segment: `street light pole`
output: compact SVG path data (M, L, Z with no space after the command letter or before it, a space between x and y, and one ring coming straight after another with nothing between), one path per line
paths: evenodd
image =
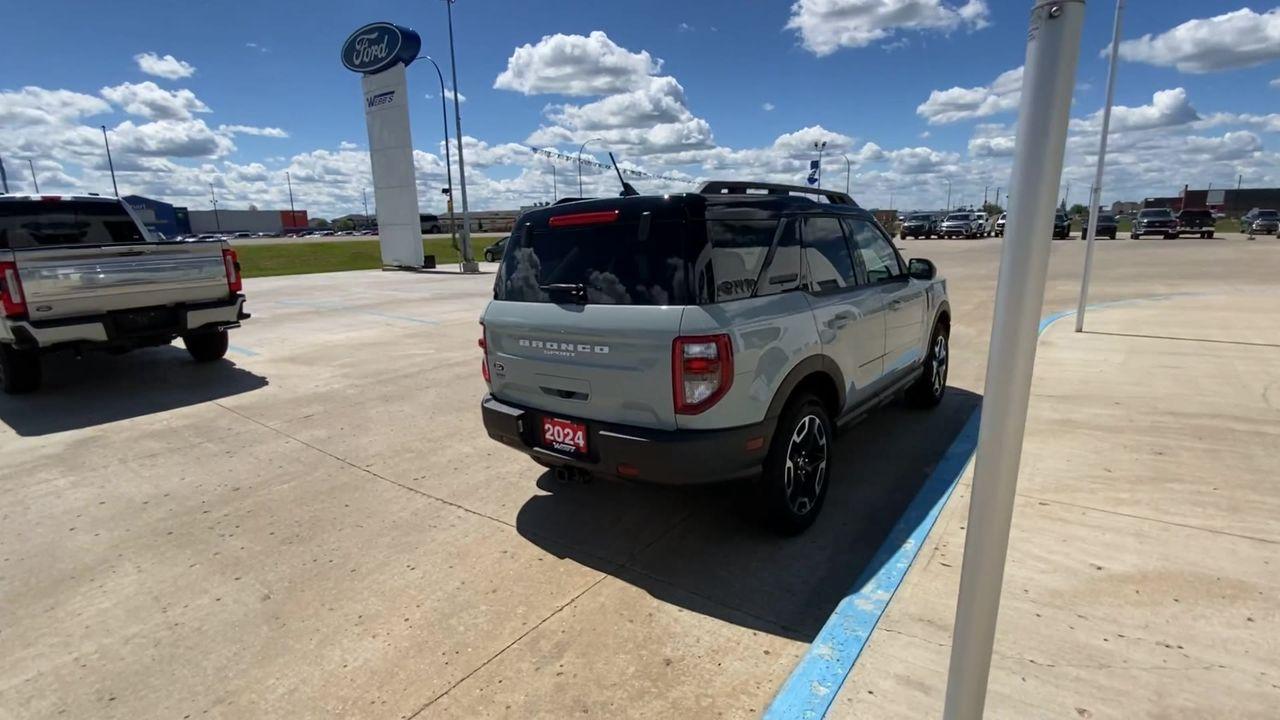
M1103 113L1095 178L1090 203L1088 225L1086 232L1087 240L1081 288L1074 331L1082 333L1088 297L1092 266L1095 237L1100 205L1110 120L1114 95L1116 73L1118 64L1118 47L1120 40L1124 0L1117 0L1110 53L1106 102Z
M849 159L846 155L842 153L841 157L842 156L846 162L846 195L849 194L850 186L851 164Z
M1019 198L1010 210L1001 256L976 457L973 476L943 718L947 720L980 720L983 716L1030 391L1051 243L1044 230L1052 225L1055 198L1061 174L1085 9L1085 0L1037 0L1030 17L1011 184L1019 188Z
M455 0L445 0L447 9L452 83L455 100L454 104L455 114L455 133L459 146L459 180L461 193L463 224L461 239L462 268L464 273L475 273L479 271L478 263L471 257L469 211L465 175L465 169L463 145L463 135L461 125L459 103L457 99L459 91L457 79L452 19L452 6ZM450 192L450 202L453 197Z
M35 192L38 194L40 193L37 176L35 171L33 162L31 158L28 158L28 162L31 175Z
M362 188L362 195L364 210L364 228L367 229L369 225L369 212L367 198L367 189Z
M947 183L948 187L947 196L947 201L946 212L950 213L951 207L952 181L948 178L943 178Z
M286 177L290 208L290 227L296 230L296 214L293 195L291 187L291 179L290 172L286 170Z
M429 56L419 56L429 61L435 69L439 78L444 134L444 145L446 160L447 188L447 208L450 222L452 246L458 247L457 232L457 224L455 218L453 204L453 191L451 169L451 160L445 87L441 70L435 60ZM455 88L454 102L457 107L457 97Z
M113 190L116 197L119 197L118 186L117 186L113 163L112 159L105 125L100 125L102 132L111 176L113 185Z
M557 169L554 161L549 161L550 163L553 175L553 203L558 200L558 190Z
M594 137L583 142L580 146L577 156L577 170L579 190L579 198L584 197L583 191L581 174L582 162L582 153L588 143L595 141L603 141L603 138L599 137Z
M822 155L828 142L824 140L820 142L815 140L814 146L818 152L817 185L818 189L822 189Z
M213 184L210 181L209 186L211 194L211 201L215 215L216 230L221 231L220 220L217 208L217 202Z

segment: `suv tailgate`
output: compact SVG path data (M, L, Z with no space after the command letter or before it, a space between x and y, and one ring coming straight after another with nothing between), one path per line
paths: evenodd
M660 429L676 429L670 370L673 339L679 334L683 308L676 306L636 305L575 305L494 301L488 306L483 320L491 373L492 393L496 398L555 414Z

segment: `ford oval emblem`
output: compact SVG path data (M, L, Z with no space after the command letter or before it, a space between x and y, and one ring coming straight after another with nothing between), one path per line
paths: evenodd
M342 46L341 59L344 66L352 71L364 74L375 74L391 68L397 63L408 65L417 57L421 47L421 37L413 30L385 22L378 22L363 26L350 35Z

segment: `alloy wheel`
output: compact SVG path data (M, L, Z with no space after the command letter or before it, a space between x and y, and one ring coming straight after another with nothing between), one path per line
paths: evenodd
M798 515L804 515L813 509L821 492L827 467L828 443L826 427L818 416L810 414L801 418L797 423L789 441L784 469L784 487L790 509Z
M946 335L940 334L934 340L932 356L931 379L933 392L936 397L941 394L946 383L948 367L948 348Z

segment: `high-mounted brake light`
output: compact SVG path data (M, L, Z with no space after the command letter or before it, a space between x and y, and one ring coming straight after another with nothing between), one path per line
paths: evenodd
M241 291L243 285L242 281L241 270L235 249L223 249L222 252L228 288L231 293L237 293Z
M579 226L610 223L616 221L619 217L619 210L591 212L561 215L555 216L549 219L548 223L550 227L555 228Z
M5 317L24 317L27 313L27 308L21 282L16 264L11 261L0 262L0 303Z
M44 202L59 202L62 200L62 196L54 195L43 195L39 198Z
M676 338L673 343L672 360L673 396L675 413L685 415L699 414L712 406L724 396L732 385L733 375L732 342L728 334L705 336L685 336Z

